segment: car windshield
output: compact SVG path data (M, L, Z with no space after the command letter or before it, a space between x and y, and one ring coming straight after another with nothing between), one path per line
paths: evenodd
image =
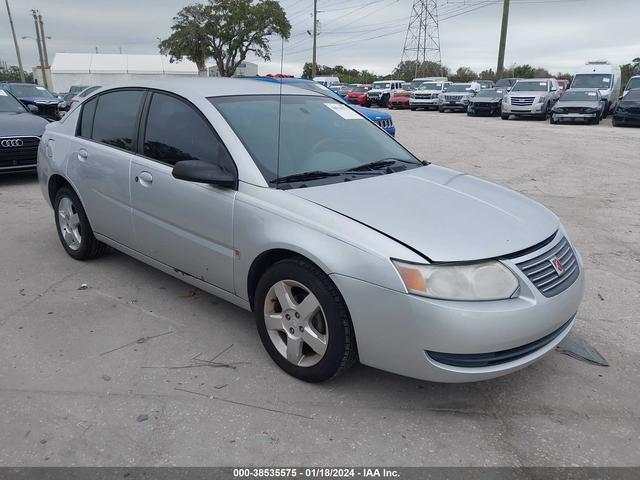
M572 85L572 88L586 88L609 89L611 85L611 75L607 74L577 74L574 78Z
M409 167L423 165L419 161L381 129L344 104L325 97L301 95L244 96L214 97L208 99L226 120L243 143L268 182L291 175L312 172L331 172L333 181L343 181L345 170L357 168L370 163L395 160ZM379 174L383 171L371 171L370 174Z
M640 77L635 77L630 79L625 89L626 90L636 89L640 89Z
M515 82L511 79L501 79L497 81L495 85L501 87L510 87Z
M43 87L32 84L14 84L9 87L10 91L18 98L26 98L31 97L36 98L51 99L55 99L56 97Z
M69 93L79 93L86 89L89 86L77 85L73 85L75 86L71 86L69 90Z
M518 81L512 89L512 92L523 91L548 91L548 81Z
M369 87L361 86L357 86L352 89L350 93L362 93L366 92L371 88Z
M94 86L87 88L81 92L78 96L82 98L86 97L87 96L98 89L102 87L100 86Z
M464 92L468 91L471 87L471 84L450 84L447 88L447 92Z
M494 98L498 98L503 96L503 92L491 89L481 90L477 95L476 98L481 98L485 97Z
M624 101L630 100L635 102L640 101L640 89L633 89L635 90L630 90L623 98Z
M374 82L372 88L375 89L388 89L391 87L391 83L389 82Z
M442 83L423 82L425 83L421 83L417 89L420 90L441 90L442 88Z
M26 110L24 106L12 96L5 91L0 88L0 112L7 113L24 113Z
M597 91L575 91L569 90L561 97L561 101L592 101L594 102L599 100Z
M292 86L314 92L322 94L330 97L342 103L346 102L335 92L329 88L323 85L316 82L300 81L301 82L296 82L288 83Z

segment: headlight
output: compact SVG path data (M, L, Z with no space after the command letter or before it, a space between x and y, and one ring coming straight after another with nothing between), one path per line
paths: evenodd
M511 298L519 287L519 282L513 273L499 261L487 261L473 264L455 265L437 265L415 264L394 260L392 261L409 293L437 299L464 301L476 301L499 300Z
M545 97L543 96L538 98L536 103L544 103L545 101Z
M509 96L505 96L504 98L503 96L503 103L508 104L510 104L510 98Z
M555 113L566 113L564 108L561 107L557 107L552 110Z

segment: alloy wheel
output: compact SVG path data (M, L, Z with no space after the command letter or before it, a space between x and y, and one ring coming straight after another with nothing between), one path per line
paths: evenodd
M63 197L59 202L58 207L58 213L59 227L64 241L69 248L75 251L79 249L81 245L82 239L80 228L80 219L71 199L67 197Z
M264 305L264 321L269 338L279 353L292 364L301 367L309 367L317 364L323 357L327 349L328 339L328 331L326 318L323 310L316 296L305 285L293 280L281 280L271 286L265 298Z

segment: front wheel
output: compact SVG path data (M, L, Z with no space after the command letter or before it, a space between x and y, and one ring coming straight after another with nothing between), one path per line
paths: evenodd
M442 107L438 107L438 111L441 113L444 113L445 111L446 110Z
M504 120L509 120L509 117L511 117L507 114L501 114L501 119Z
M609 101L606 101L605 103L601 117L602 119L606 119L608 115L610 106Z
M258 283L254 303L254 314L258 331L265 349L276 364L286 372L295 377L308 382L320 382L341 374L356 362L357 354L354 332L346 305L340 293L329 277L316 266L302 259L293 258L283 260L273 265L262 277Z

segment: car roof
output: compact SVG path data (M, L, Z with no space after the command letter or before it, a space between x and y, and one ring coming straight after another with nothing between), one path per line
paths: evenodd
M220 97L218 96L283 94L290 95L321 95L314 92L299 89L287 84L289 79L273 79L276 81L267 81L260 79L220 78L202 77L200 78L193 78L142 80L135 80L114 84L101 88L97 93L119 88L145 88L169 91L185 97Z

